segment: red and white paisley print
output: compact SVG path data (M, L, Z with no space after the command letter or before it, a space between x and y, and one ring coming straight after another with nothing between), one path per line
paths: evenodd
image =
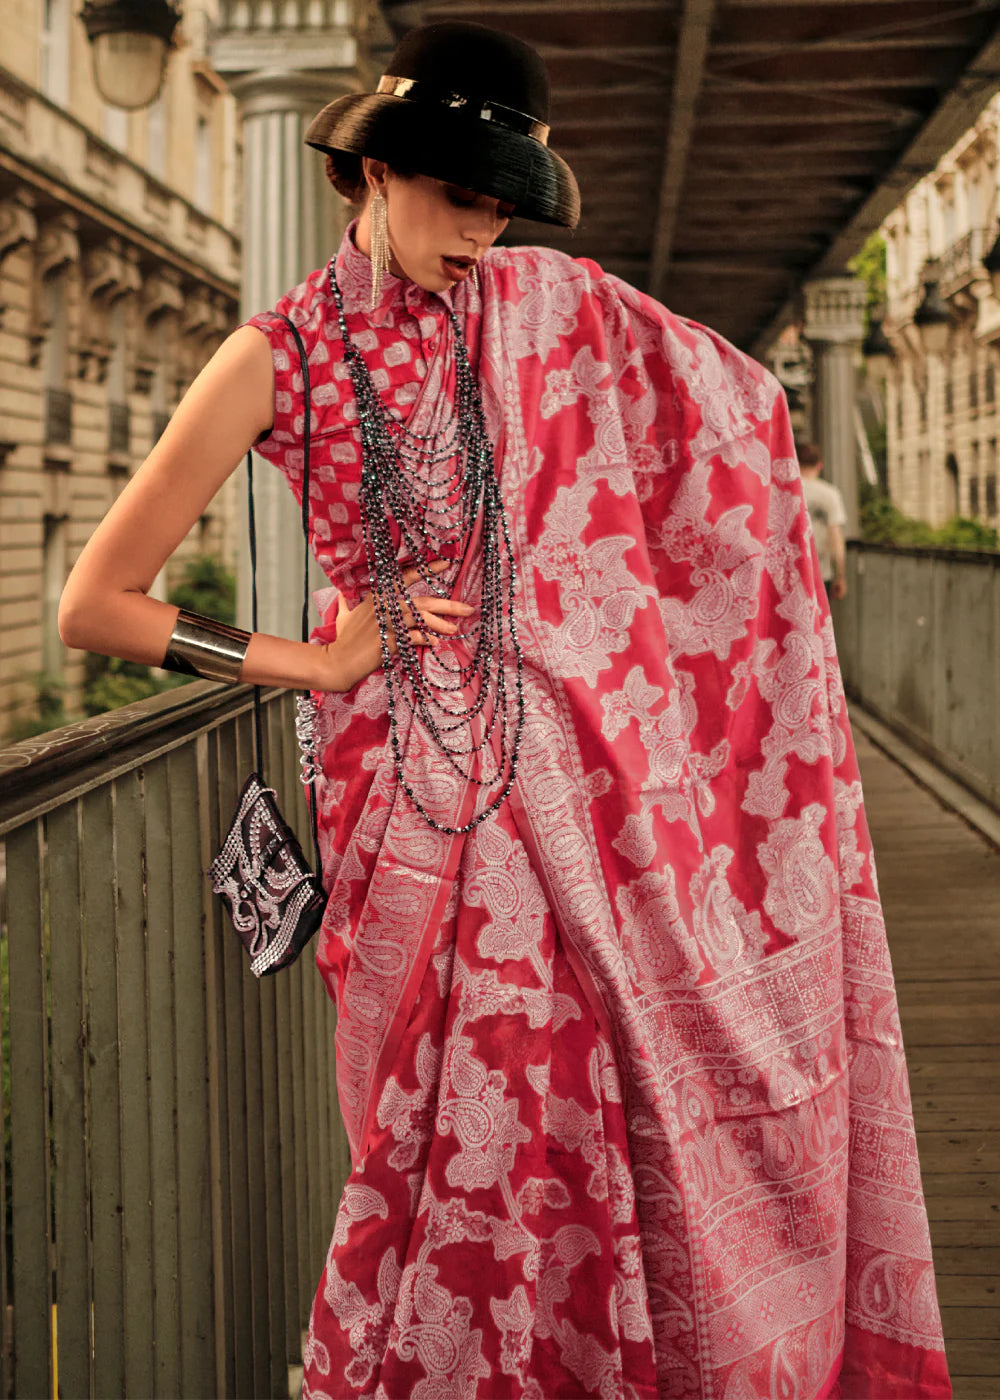
M528 714L517 787L500 814L463 839L427 828L395 785L382 676L319 700L325 771L319 800L328 902L317 959L337 1006L338 1088L354 1161L312 1313L303 1391L312 1400L456 1400L460 1397L684 1397L688 1400L944 1400L948 1385L896 1005L870 845L829 617L805 511L783 397L773 377L710 331L679 318L592 264L539 248L492 249L480 267L480 291L466 281L449 294L478 373L517 557ZM321 269L281 301L309 346L316 425L311 544L332 585L354 603L367 592L359 513L360 437L332 299ZM367 312L369 268L348 234L337 258L350 327L386 400L419 430L454 384L447 300L387 277L377 312ZM275 371L275 427L260 449L301 493L302 383L286 328L269 313L253 319L271 341ZM450 826L467 821L477 799L413 722L404 738L411 779ZM458 587L474 603L475 570Z

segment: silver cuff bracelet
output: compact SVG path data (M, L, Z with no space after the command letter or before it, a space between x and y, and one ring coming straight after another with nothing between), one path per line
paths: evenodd
M251 634L208 617L181 609L161 665L166 670L231 683L239 682L242 664L249 644Z

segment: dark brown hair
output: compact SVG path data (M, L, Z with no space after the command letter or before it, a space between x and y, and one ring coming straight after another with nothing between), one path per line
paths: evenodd
M822 454L819 447L815 443L796 439L795 444L795 450L800 466L812 467L822 464Z
M366 197L367 183L364 177L361 157L346 153L326 154L325 165L326 175L334 189L346 200L354 206L363 206Z
M327 178L338 193L360 212L367 200L368 187L363 168L363 158L359 155L340 151L326 154L325 167ZM391 168L394 175L401 178L410 178L418 172L402 167L394 163Z

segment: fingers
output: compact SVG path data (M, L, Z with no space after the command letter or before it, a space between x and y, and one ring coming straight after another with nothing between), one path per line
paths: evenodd
M413 599L410 605L413 615L418 616L434 630L449 633L455 633L460 625L456 622L449 622L446 618L453 617L463 621L471 617L475 612L475 608L459 600L431 598Z
M444 619L436 617L432 614L417 612L415 616L420 620L415 622L412 629L418 632L422 631L444 635L454 635L458 629L458 625Z
M438 614L446 614L464 618L472 615L475 611L474 607L462 601L449 598L426 597L412 599L410 605L422 612L432 612Z
M436 648L439 644L437 638L428 636L420 629L414 628L409 630L407 634L412 645L419 647L427 647ZM395 634L389 633L387 640L390 655L396 655L399 649Z
M448 616L465 620L475 613L475 608L459 600L432 598L421 598L411 600L402 608L403 618L408 627L413 626L418 630L421 626L426 630L443 634L455 634L458 630L458 624L447 620Z
M402 578L404 585L408 587L419 580L423 576L420 570L415 567L410 567L403 571ZM431 563L429 567L429 571L435 573L439 573L448 568L450 561L444 560L436 560Z

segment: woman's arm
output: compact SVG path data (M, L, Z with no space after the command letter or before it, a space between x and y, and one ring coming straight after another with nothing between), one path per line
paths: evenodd
M838 599L845 597L847 592L846 573L846 547L842 528L839 524L829 525L829 539L835 572L831 590L833 598Z
M180 609L147 596L155 577L253 443L271 426L273 412L273 370L269 343L261 331L245 326L229 336L190 387L150 455L134 475L82 551L66 583L59 609L59 634L68 645L151 665L162 664ZM381 664L380 642L371 604L366 602L345 615L336 642L322 648L257 632L252 636L240 671L240 680L296 688L346 690ZM434 614L466 615L471 610L448 599L415 599L427 630L449 634L455 626ZM418 643L423 634L411 633Z

